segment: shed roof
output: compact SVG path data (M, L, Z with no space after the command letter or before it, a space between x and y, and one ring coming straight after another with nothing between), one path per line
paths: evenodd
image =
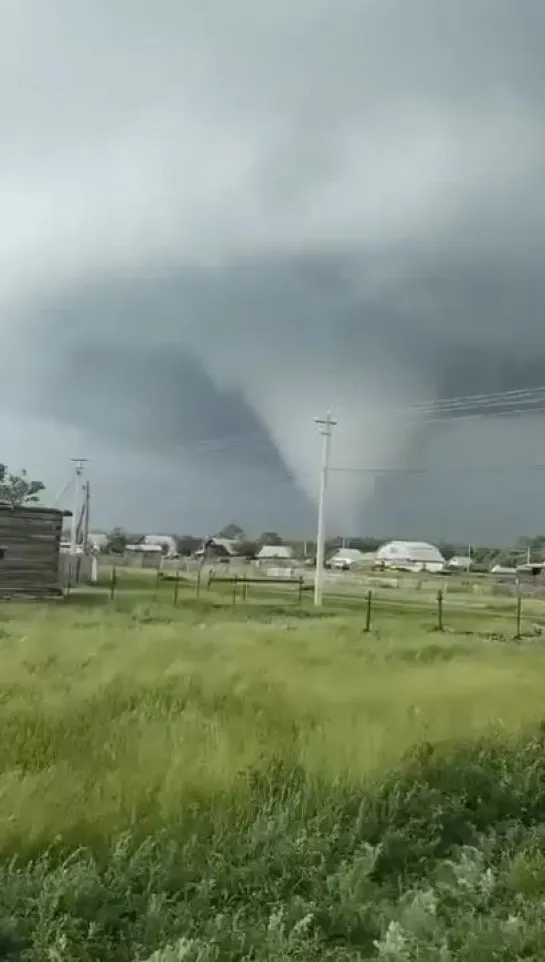
M26 504L14 505L9 502L4 501L0 501L0 510L5 511L9 511L15 513L32 513L54 515L58 515L64 517L72 517L72 511L60 509L38 504Z

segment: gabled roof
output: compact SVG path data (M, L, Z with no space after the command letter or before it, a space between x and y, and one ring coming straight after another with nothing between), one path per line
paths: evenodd
M335 551L335 553L331 556L330 561L336 560L345 561L352 563L356 563L362 560L364 556L360 550L355 548L343 548L341 547Z
M152 545L167 546L175 551L177 546L176 540L172 535L156 534L146 534L142 540L142 544L147 545Z
M386 560L405 562L428 563L445 563L444 559L439 550L436 546L425 542L419 542L399 541L395 540L382 545L377 552L377 561Z
M208 548L213 546L224 549L226 553L231 556L235 556L240 545L240 542L229 539L219 538L214 537L214 538L207 539L206 543ZM195 551L195 557L199 557L203 555L204 551L203 546Z
M277 559L290 560L293 556L293 548L289 545L263 545L256 555L256 558L261 560L268 559Z

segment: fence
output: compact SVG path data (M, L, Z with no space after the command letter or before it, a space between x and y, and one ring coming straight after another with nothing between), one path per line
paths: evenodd
M306 585L303 577L293 578L271 577L263 578L245 575L217 576L213 570L205 572L198 570L194 578L177 569L169 571L158 570L153 578L148 579L149 589L154 600L158 600L161 594L164 598L169 585L172 590L173 604L178 605L181 589L188 589L198 600L203 590L209 590L214 587L220 589L225 586L229 590L233 606L239 601L248 601L251 591L249 586L276 587L289 588L293 589L292 599L298 604L302 603L305 591L311 586ZM143 583L140 579L135 582L130 573L125 572L125 576L120 579L118 567L114 566L111 570L107 582L102 580L102 588L107 584L111 600L115 599L119 592L131 588L143 592Z
M325 594L323 615L340 614L361 615L361 629L367 633L392 627L392 618L403 618L409 626L411 619L431 631L482 635L514 639L545 634L545 603L533 594L524 594L522 583L517 594L457 597L455 593L447 593L442 587L432 593L419 590L402 596L383 585L353 594ZM143 579L141 573L113 567L107 574L103 570L98 588L107 591L111 600L128 593L148 594L150 600L170 602L175 606L191 599L197 600L204 595L215 604L293 604L301 607L305 601L311 603L312 583L306 583L302 575L297 578L259 577L250 572L228 575L201 568L195 574L184 570L160 570L150 573Z
M459 633L509 636L516 640L527 637L545 634L545 606L538 612L534 609L525 610L525 606L531 602L532 596L523 596L520 592L514 596L510 596L511 604L504 604L499 607L493 604L480 606L459 604L445 605L445 593L440 589L436 594L433 604L417 603L380 598L371 590L367 592L365 600L364 632L368 633L380 625L380 614L386 611L391 614L396 608L404 614L430 612L430 628L440 633L450 631ZM491 622L496 622L497 631L490 632ZM525 615L532 619L531 626L524 621ZM467 629L473 621L471 630Z

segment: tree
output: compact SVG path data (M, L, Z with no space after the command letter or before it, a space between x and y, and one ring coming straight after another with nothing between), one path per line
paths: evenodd
M254 559L260 547L258 543L254 541L242 541L237 547L237 552L238 556L250 560Z
M278 546L283 544L283 540L281 536L277 533L272 531L264 531L258 539L258 544L263 545L269 545Z
M129 543L127 533L122 529L118 527L112 530L108 535L105 550L110 553L120 554L124 552L127 544Z
M40 481L30 479L25 469L18 474L8 473L7 469L5 465L0 465L0 501L8 504L12 507L38 503L40 500L40 495L45 489L45 485Z
M181 536L177 537L177 545L179 554L184 557L193 555L202 545L202 539L191 535L186 534Z
M241 541L245 540L245 534L243 529L236 523L230 523L221 529L217 536L217 537L228 540L237 540Z

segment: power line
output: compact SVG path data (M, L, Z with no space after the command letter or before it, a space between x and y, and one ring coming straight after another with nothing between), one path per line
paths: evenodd
M398 414L406 417L417 416L416 425L423 426L446 422L512 417L545 414L545 385L536 388L458 396L442 398L435 401L419 402L403 406L393 407L382 405L379 410L393 415ZM251 447L276 447L274 440L259 432L254 432L249 434L199 439L183 442L177 446L177 451L199 454L219 454L227 451ZM63 489L57 501L66 493Z
M243 436L203 439L198 441L182 443L178 446L177 450L197 453L214 454L237 448L267 446L274 443L268 437L257 433ZM490 419L504 417L512 418L533 414L545 414L545 395L543 406L529 409L515 409L504 411L491 410L485 414L483 410L476 412L464 412L448 418L439 414L435 417L431 416L421 420L417 423L422 426L450 421L464 421L474 419ZM413 413L411 408L398 410L403 413Z
M397 475L412 474L416 475L437 474L443 473L449 476L457 472L468 473L497 473L527 471L545 471L545 463L533 463L527 464L519 463L515 465L457 465L444 470L427 467L354 467L332 466L328 469L330 473L367 474L379 475L390 474Z
M488 421L494 419L512 419L518 417L530 416L545 413L545 405L533 407L522 407L498 410L495 406L492 405L488 408L483 408L473 411L451 413L447 414L440 412L435 416L431 416L418 420L414 421L415 425L425 426L425 425L438 423L449 424L453 422L472 420Z
M415 411L440 410L451 410L461 408L478 408L498 404L517 403L545 398L545 385L530 388L491 392L469 395L461 395L441 398L430 401L423 401L408 405L410 409Z

